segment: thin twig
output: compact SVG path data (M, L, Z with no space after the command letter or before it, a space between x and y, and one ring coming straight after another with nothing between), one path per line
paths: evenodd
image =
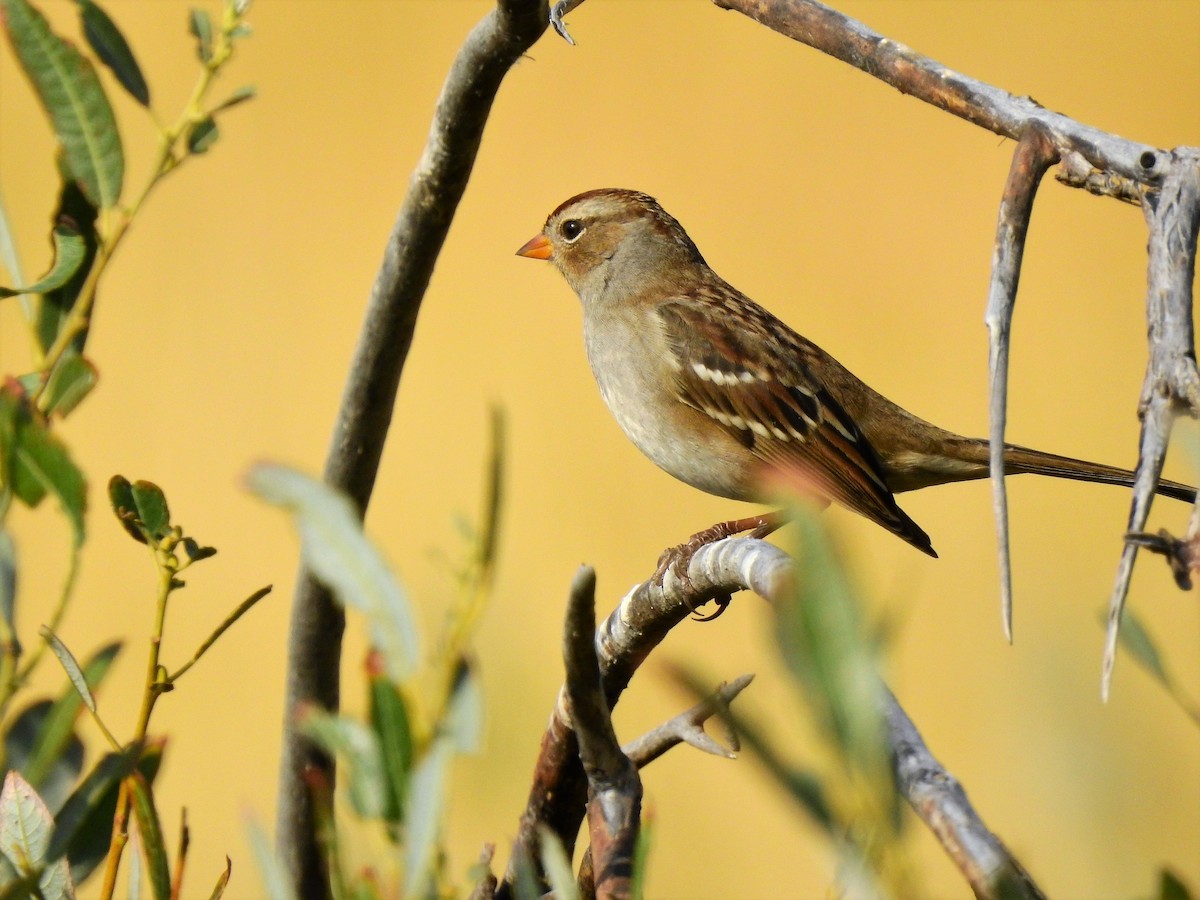
M640 821L642 786L636 767L622 751L612 725L610 711L603 693L595 642L595 571L585 565L577 574L572 584L564 634L565 685L570 704L571 718L588 784L588 817L596 896L624 898L631 896L632 865Z
M754 674L745 674L729 683L721 683L709 697L637 739L623 746L622 750L640 770L680 743L686 743L704 752L730 759L736 758L736 751L740 749L736 732L730 731L727 736L731 746L727 749L706 733L704 723L715 715L721 714L753 679Z
M1149 228L1147 309L1149 360L1139 407L1142 423L1140 445L1127 532L1136 536L1123 548L1109 606L1101 688L1102 698L1108 698L1116 655L1119 626L1139 545L1136 535L1144 531L1155 485L1159 479L1173 422L1178 414L1200 414L1200 375L1197 371L1192 316L1197 239L1200 230L1200 150L1183 148L1170 153L1166 162L1166 177L1158 195L1142 206Z
M998 543L1003 628L1006 639L1012 643L1012 588L1004 460L1008 362L1011 321L1016 299L1026 238L1037 189L1044 174L1059 158L1048 135L1038 122L1034 122L1022 135L1014 152L999 211L985 321L989 330L990 412L990 473Z
M326 461L324 479L344 491L365 511L373 488L402 371L412 340L418 312L441 248L471 173L491 106L505 73L547 29L548 0L498 0L497 6L468 35L453 64L439 99L424 152L413 174L374 283L347 380ZM297 583L290 629L283 746L276 828L279 853L298 896L316 898L329 895L327 874L316 834L317 817L304 777L308 769L322 771L332 784L334 761L301 736L292 715L300 702L312 702L330 710L339 707L339 669L344 616L327 591L302 571Z

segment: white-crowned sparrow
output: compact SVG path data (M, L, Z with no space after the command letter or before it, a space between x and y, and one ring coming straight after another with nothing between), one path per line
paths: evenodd
M553 261L582 301L586 353L605 402L630 440L659 467L686 483L719 496L740 500L763 501L764 476L772 469L796 472L820 495L867 517L931 556L936 556L927 534L897 505L892 494L942 483L987 477L988 441L956 435L916 417L871 389L834 359L718 276L708 265L681 225L650 196L629 190L603 189L579 194L556 208L540 233L518 250L520 256ZM1132 472L1006 444L1005 472L1040 474L1086 481L1131 485ZM1196 489L1166 480L1157 487L1158 493L1192 502Z

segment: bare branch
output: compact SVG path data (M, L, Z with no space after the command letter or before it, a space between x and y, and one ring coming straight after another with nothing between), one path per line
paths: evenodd
M622 898L631 896L631 877L640 819L642 788L636 767L620 748L603 693L595 644L595 572L585 565L577 574L572 585L564 636L564 659L566 666L566 689L581 761L587 776L589 830L596 892L598 896Z
M1006 639L1012 643L1012 590L1004 459L1009 339L1013 309L1015 305L1026 238L1037 189L1044 174L1059 158L1048 135L1035 121L1022 135L1014 153L999 210L987 309L985 317L990 339L990 473L998 542L1003 626Z
M445 82L423 154L411 178L408 191L388 241L371 294L346 384L325 465L325 481L347 492L364 512L373 488L401 374L411 344L418 311L437 258L472 169L492 102L506 72L547 28L548 0L498 0L497 6L471 31L459 52ZM279 852L299 897L327 897L329 887L322 854L316 840L316 813L304 779L307 770L323 771L332 783L333 761L300 736L292 716L299 703L312 702L330 710L339 707L339 667L344 616L325 589L302 571L295 594L289 640L289 654L277 824Z
M1044 896L1029 876L1000 840L988 830L973 808L960 784L931 754L913 723L890 692L885 693L885 712L889 734L894 752L898 786L914 810L935 835L979 898L1012 897L1040 898Z
M850 64L908 94L998 134L1018 141L1032 123L1038 123L1062 156L1074 151L1094 167L1140 184L1155 184L1162 178L1169 155L1146 144L1127 140L1046 109L1029 97L1019 97L966 76L877 33L864 24L812 0L712 0L719 7L737 11L786 36Z
M622 747L623 751L640 770L680 743L686 743L704 752L731 759L736 758L736 752L739 748L736 732L729 731L728 737L731 747L727 749L708 735L704 728L704 723L713 716L722 713L736 697L754 678L754 674L746 674L729 683L722 682L712 695L650 732Z
M1200 375L1197 371L1192 316L1197 239L1200 229L1200 149L1181 148L1167 156L1166 175L1160 194L1142 205L1149 227L1147 308L1149 359L1139 407L1142 423L1138 462L1127 532L1136 536L1145 530L1155 485L1159 479L1173 422L1178 414L1200 415ZM1139 545L1137 537L1124 545L1109 606L1101 691L1102 698L1108 698L1116 655L1119 625Z
M696 602L717 592L730 593L750 589L769 601L790 589L793 562L780 548L753 538L730 538L700 547L692 557L684 581L669 569L660 587L649 581L631 591L600 627L595 639L601 682L609 709L613 707L636 670L673 626L687 618ZM969 880L1024 872L999 840L991 834L967 801L964 792L928 751L906 715L889 692L885 699L890 736L897 751L898 781L905 796L923 819L947 823L933 830ZM537 826L544 823L558 833L569 853L583 815L586 784L565 707L565 696L560 693L535 769L533 785L499 897L510 897L519 859L536 859ZM979 896L998 896L1012 881L991 883L992 891ZM1015 896L1041 897L1032 883ZM937 784L953 785L954 790L933 791Z

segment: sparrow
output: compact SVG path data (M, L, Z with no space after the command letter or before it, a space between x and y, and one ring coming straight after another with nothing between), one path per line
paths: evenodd
M685 483L717 496L764 503L772 473L800 476L822 502L835 502L866 517L930 556L936 556L928 535L898 506L894 494L939 484L983 478L989 475L989 441L944 430L896 405L860 380L833 357L717 275L678 221L647 194L625 189L599 189L572 196L551 213L541 232L516 251L520 257L552 261L582 302L586 354L603 399L628 438L659 467ZM1005 443L1005 474L1030 473L1091 482L1132 485L1132 471ZM778 523L770 517L751 517L699 533L717 537L758 526L760 535ZM1161 480L1157 493L1191 502L1196 488Z

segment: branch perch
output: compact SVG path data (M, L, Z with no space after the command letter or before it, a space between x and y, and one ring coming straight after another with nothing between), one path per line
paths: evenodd
M608 710L612 709L636 670L673 627L687 618L697 603L714 594L751 590L770 601L791 588L792 560L780 549L759 539L730 538L700 547L690 559L686 583L669 569L661 586L650 581L637 586L625 597L594 634L600 680ZM991 884L984 897L998 896L1010 873L1024 871L999 840L989 831L950 774L935 760L890 692L885 701L890 736L897 751L897 774L901 791L923 819L940 823L932 829L969 881ZM570 854L584 813L587 785L570 722L564 688L552 714L535 768L534 779L505 878L496 896L511 897L519 861L538 859L538 825L551 827ZM1032 883L1017 896L1041 897Z
M325 482L346 491L364 513L374 485L402 371L412 340L419 308L450 225L470 175L490 109L505 73L547 29L547 0L498 0L497 5L468 35L453 64L439 98L423 155L414 171L373 286L338 413L324 471ZM277 824L278 850L298 896L310 898L328 896L330 888L316 833L320 815L306 786L305 772L315 770L333 782L334 762L300 735L292 714L299 704L310 701L333 711L339 707L339 669L344 616L325 589L301 570L294 599L289 638L289 654Z

